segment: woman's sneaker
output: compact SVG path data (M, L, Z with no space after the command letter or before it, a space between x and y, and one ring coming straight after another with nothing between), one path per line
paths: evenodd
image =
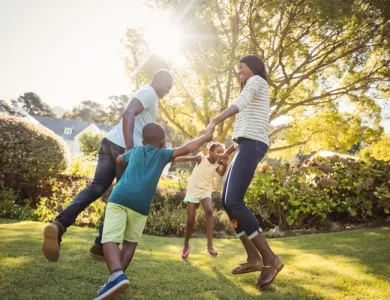
M98 293L97 297L93 300L113 299L115 298L113 297L124 291L129 287L129 281L126 275L122 274L114 280L112 281L107 282L98 292Z

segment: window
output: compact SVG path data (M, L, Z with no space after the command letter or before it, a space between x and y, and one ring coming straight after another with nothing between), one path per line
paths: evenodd
M72 134L72 130L74 129L67 127L65 127L64 131L64 135L65 134L69 135Z

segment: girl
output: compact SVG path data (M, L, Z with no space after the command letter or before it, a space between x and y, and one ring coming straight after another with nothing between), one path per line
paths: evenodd
M240 274L262 270L255 287L262 291L270 286L284 265L282 260L273 253L263 235L257 219L244 203L244 197L258 164L265 155L269 146L268 134L269 124L269 109L270 105L266 71L263 61L256 56L250 55L241 58L238 70L241 86L241 91L237 100L210 122L208 129L215 129L216 125L230 117L237 114L233 137L233 141L238 145L238 151L231 164L224 187L222 198L223 205L228 214L233 226L247 253L247 261L233 270L233 274ZM220 157L225 159L235 150L232 146ZM264 266L262 266L261 258L262 258Z
M190 239L195 221L196 210L201 202L204 209L206 219L207 249L208 253L213 257L218 256L218 252L213 247L212 241L213 229L213 210L211 197L213 189L213 180L218 173L221 177L225 174L227 167L227 160L220 160L220 155L225 151L222 145L218 143L212 143L209 148L209 152L208 156L200 155L188 157L181 157L174 160L176 162L185 162L194 161L197 163L189 179L186 196L184 200L187 205L187 220L185 236L184 247L182 254L182 259L187 259L190 252L189 239Z

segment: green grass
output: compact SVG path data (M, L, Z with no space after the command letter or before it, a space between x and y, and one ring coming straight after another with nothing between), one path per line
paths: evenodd
M238 276L231 275L230 270L246 258L238 240L234 239L225 239L215 240L215 244L221 255L217 258L212 258L205 252L205 239L195 239L191 241L192 249L189 259L185 262L180 259L183 239L144 236L133 261L127 272L132 286L118 299L389 299L390 285L390 228L378 228L326 234L311 235L270 240L271 248L284 259L286 265L275 282L271 290L260 293L252 287L258 275L254 273ZM42 232L45 224L34 222L17 222L0 219L0 299L14 300L21 299L93 299L97 290L107 280L107 271L104 263L91 258L87 253L95 234L95 230L71 227L64 238L60 260L56 263L47 262L41 252Z

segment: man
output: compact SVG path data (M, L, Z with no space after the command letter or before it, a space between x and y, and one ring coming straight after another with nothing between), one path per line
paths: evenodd
M160 70L155 73L152 81L150 85L140 89L130 98L122 120L105 136L100 146L97 166L92 184L80 192L72 202L58 215L54 221L46 226L44 230L44 240L42 249L45 256L49 261L57 261L60 254L60 245L63 235L68 227L72 225L79 214L93 202L102 196L106 190L110 187L114 179L119 180L125 169L123 166L116 166L116 158L120 155L136 146L142 146L142 129L146 124L155 122L158 110L158 99L163 97L172 89L173 79L170 73L165 70ZM99 230L99 235L89 252L94 256L103 258L103 250L101 242L103 223Z

